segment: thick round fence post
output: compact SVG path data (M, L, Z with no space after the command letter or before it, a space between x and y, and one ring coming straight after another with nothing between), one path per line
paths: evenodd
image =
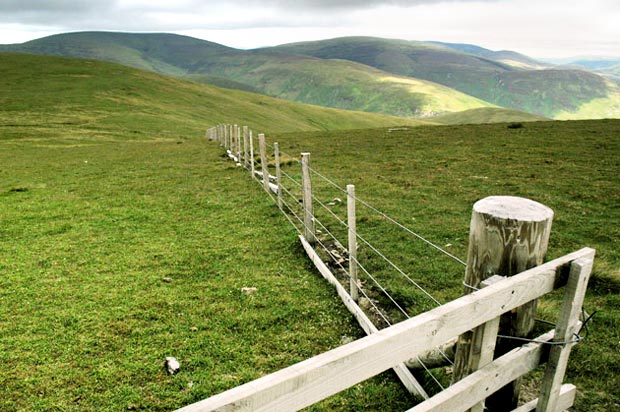
M269 192L270 188L269 187L269 173L267 165L266 150L266 146L265 137L262 133L258 135L259 141L259 147L260 153L263 184L265 191Z
M348 184L347 187L347 209L348 231L349 270L350 282L350 295L354 301L358 301L359 297L358 286L357 263L357 245L356 220L355 185Z
M467 265L464 282L467 294L479 289L482 281L494 275L512 276L543 263L547 249L553 215L553 211L548 207L529 199L507 196L491 196L476 202L473 207L470 229ZM536 300L501 316L499 335L526 337L533 331L536 308ZM459 336L456 352L453 381L455 382L470 374L475 369L471 360L477 356L472 331ZM520 384L516 381L487 398L486 409L491 412L516 409ZM520 344L506 339L499 339L496 347L495 359Z
M278 143L276 142L274 145L274 154L276 170L277 197L277 202L279 209L282 209L283 205L282 199L281 178L280 152Z
M312 191L310 173L309 166L310 168L310 153L301 153L302 181L303 202L304 214L304 235L307 241L311 244L316 243L315 232L316 234L314 216L313 212Z

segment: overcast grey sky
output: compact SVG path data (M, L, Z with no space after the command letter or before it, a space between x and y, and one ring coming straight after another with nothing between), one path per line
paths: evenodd
M514 50L535 57L559 57L583 55L620 56L620 0L338 0L206 0L0 0L0 44L17 43L62 32L96 30L139 32L167 32L183 34L240 48L251 48L299 41L358 35L405 39L471 43L495 50L504 49Z

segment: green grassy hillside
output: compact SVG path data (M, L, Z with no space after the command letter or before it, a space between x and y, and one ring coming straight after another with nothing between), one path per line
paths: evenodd
M181 81L106 62L41 56L1 54L0 63L0 361L6 369L0 375L0 411L110 411L125 410L170 411L339 345L343 336L362 336L331 289L315 272L300 251L295 233L283 221L260 187L222 156L221 147L204 139L205 128L222 121L247 123L257 131L296 131L409 122L404 119L320 108ZM344 411L363 407L405 409L410 401L390 373L361 386L353 402L344 395L334 399L335 405L316 410ZM166 356L178 357L182 370L178 375L168 377L162 365ZM243 294L242 287L257 287L255 295Z
M424 117L433 114L466 110L471 108L493 106L488 103L443 86L422 80L405 78L380 71L371 67L340 60L328 60L263 51L243 51L188 37L168 34L138 34L95 32L56 35L18 45L5 46L5 50L33 53L94 58L121 63L130 66L205 82L220 86L264 93L273 96L306 103L343 109L375 112L408 117Z
M394 75L357 63L341 60L328 60L297 56L285 56L273 53L255 52L242 57L236 55L224 57L200 70L247 84L270 95L286 99L324 106L389 114L407 117L427 117L440 113L460 111L472 108L493 106L488 103L436 83Z
M0 51L88 58L119 63L144 70L148 70L171 75L182 75L187 72L187 68L201 59L214 55L225 53L234 53L235 49L218 44L185 36L162 33L140 34L136 35L124 33L106 32L79 32L55 35L38 39L21 44L17 44L0 46Z
M615 103L618 86L593 73L579 70L524 70L535 63L506 52L482 53L478 47L467 45L453 45L372 38L353 37L278 46L274 49L288 53L296 53L318 57L346 59L369 65L394 74L428 80L444 85L503 107L529 112L552 118L557 116L577 118L583 117L581 107L595 100L605 98ZM620 112L614 111L612 116L607 112L597 112L596 117L620 117ZM503 60L515 61L519 64L506 64Z
M356 112L348 112L290 102L259 95L224 89L180 80L101 61L17 54L0 54L0 121L5 135L19 136L24 134L25 126L34 127L39 131L33 138L55 133L54 129L72 125L74 130L80 129L82 138L113 138L119 135L124 136L129 129L135 138L175 138L179 136L193 136L208 126L222 122L244 122L252 127L266 131L307 130L371 127L379 125L416 124L413 120Z
M501 125L379 128L347 131L305 132L299 131L394 120L389 118L339 112L198 85L97 61L29 56L0 55L0 347L0 411L170 411L340 345L342 340L363 335L330 286L318 275L299 246L296 234L260 186L223 156L220 146L203 138L205 128L221 121L246 121L257 131L296 131L267 134L269 142L279 141L284 152L294 155L302 151L312 151L312 166L341 184L356 183L358 195L463 258L472 204L482 196L503 194L531 197L552 207L556 213L549 253L551 258L583 246L597 247L597 261L587 300L587 311L599 310L588 337L573 349L568 379L579 387L576 412L608 412L620 404L617 377L620 306L620 256L618 252L620 121L534 122L513 130ZM359 212L359 231L375 230L367 235L443 300L461 292L463 269L391 227L381 231L386 219ZM413 403L389 372L309 409L316 412L361 410L404 411ZM162 366L166 356L178 357L182 372L169 377ZM547 318L557 301L541 303L541 316ZM242 293L244 287L257 287L255 294ZM411 303L404 288L398 298ZM297 173L290 164L286 172Z
M476 45L457 43L431 42L439 45L475 56L500 62L518 68L527 68L534 69L551 68L551 65L543 62L538 61L522 54L515 52L506 50L494 51Z
M528 122L549 120L543 117L524 112L499 108L479 108L456 113L448 114L434 117L432 121L442 124L480 124L518 122Z
M578 387L574 412L605 412L617 409L620 404L620 389L617 384L620 334L620 252L618 247L620 212L620 120L554 122L524 122L522 128L509 128L506 124L428 127L300 134L275 136L284 152L292 152L298 148L312 153L313 167L342 187L356 184L356 195L462 259L466 257L472 206L478 199L494 195L522 196L538 201L552 208L555 214L548 252L549 260L586 246L597 249L594 272L590 281L585 307L589 314L598 310L587 338L572 349L566 381ZM405 272L411 275L443 303L463 293L463 267L358 204L358 233L381 250ZM395 271L380 262L365 245L360 244L358 255L376 278L385 283L399 304L414 313L427 302L403 278L398 285L388 276ZM538 318L555 321L562 294L555 294L539 303ZM332 185L315 178L312 185L319 199L331 199L342 196ZM530 399L538 395L540 371L528 382L525 394ZM346 215L346 203L332 208L341 218ZM326 222L329 214L317 207L314 211ZM360 272L362 282L371 290L373 282ZM337 234L338 223L328 228ZM431 392L438 387L429 382Z

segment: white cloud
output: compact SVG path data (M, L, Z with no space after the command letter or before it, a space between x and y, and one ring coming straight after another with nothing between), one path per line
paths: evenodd
M492 49L510 49L536 56L556 56L574 54L620 54L620 2L613 0L546 0L416 0L302 0L294 2L282 0L258 0L216 1L178 0L173 2L160 0L1 0L0 5L0 43L20 42L53 32L91 30L136 31L165 31L191 35L235 47L248 48L297 41L352 35L364 35L395 38L472 43Z

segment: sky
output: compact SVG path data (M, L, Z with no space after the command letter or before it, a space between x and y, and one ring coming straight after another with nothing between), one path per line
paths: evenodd
M412 40L428 40L473 44L494 50L512 50L537 58L557 58L579 56L597 56L620 57L620 0L338 0L126 0L0 0L0 44L18 43L58 33L82 31L164 32L183 34L233 47L247 49L293 42L349 36L371 36Z

